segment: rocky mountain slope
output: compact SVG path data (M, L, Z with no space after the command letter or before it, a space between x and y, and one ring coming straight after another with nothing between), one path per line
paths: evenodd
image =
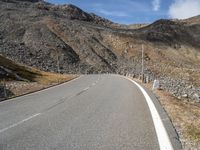
M198 92L198 87L200 86L200 79L199 75L200 69L200 25L199 20L200 16L185 20L159 20L149 25L143 25L135 27L131 26L120 25L98 16L94 14L90 14L73 5L56 5L50 4L41 0L0 0L0 54L17 62L41 69L41 70L48 71L70 73L119 73L123 74L130 73L135 75L139 75L141 71L141 48L143 43L145 54L145 75L151 79L158 78L162 78L166 89L168 89L176 96L184 95L185 89L191 85L197 87L196 89L190 88L187 93L190 97ZM185 86L180 90L176 88L176 82L179 87Z
M179 22L182 22L188 25L199 25L200 23L200 15L193 17L183 20L179 20Z
M86 21L92 24L98 24L106 26L112 23L93 14L88 14L76 7L72 5L55 6L42 1L21 1L11 0L9 1L0 1L0 5L1 9L0 14L0 20L5 20L0 22L0 33L1 53L10 58L19 62L27 64L31 66L37 67L43 70L53 71L57 71L57 61L59 58L61 69L65 72L70 72L68 71L76 72L75 66L80 65L80 68L89 67L94 67L97 65L110 69L109 63L110 59L115 59L114 53L100 43L98 46L100 50L97 53L94 49L94 44L83 46L83 43L92 41L97 42L91 37L92 32L96 33L96 30L85 27L83 21ZM69 41L63 36L68 36ZM73 45L69 42L73 41ZM77 35L80 38L76 38Z
M27 93L36 91L56 84L73 79L76 76L70 75L60 75L60 74L44 72L34 68L19 64L15 62L0 55L0 101L4 100L11 97L16 96L22 95Z

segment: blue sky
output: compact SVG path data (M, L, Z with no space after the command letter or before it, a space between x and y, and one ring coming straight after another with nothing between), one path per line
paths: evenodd
M182 19L186 18L200 14L200 0L47 0L48 2L56 4L72 4L77 6L87 12L94 13L98 15L108 19L114 22L123 24L142 23L150 23L158 19L165 18L177 18ZM185 11L188 10L190 11Z

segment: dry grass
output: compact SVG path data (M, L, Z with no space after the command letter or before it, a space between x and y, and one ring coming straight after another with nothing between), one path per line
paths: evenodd
M3 84L6 86L7 92L7 97L5 98L11 98L29 93L47 88L53 85L57 85L57 84L65 82L70 80L76 77L75 75L60 74L47 72L41 71L37 69L19 64L17 64L10 60L0 55L0 66L2 66L13 71L15 73L21 77L27 80L29 80L29 82L21 81L16 81L14 76L8 79L4 80ZM0 83L2 82L0 78Z
M0 66L6 67L6 68L11 70L15 72L17 74L23 78L28 80L32 82L36 82L40 84L48 85L50 84L59 83L70 80L75 77L71 75L66 75L53 73L41 71L37 69L30 67L19 64L17 64L10 60L0 55Z
M195 103L187 102L183 100L180 100L171 95L165 91L163 90L156 90L158 91L154 91L154 92L157 96L160 102L168 114L173 124L178 132L178 133L184 149L200 149L200 105L199 103ZM144 86L148 88L149 89L151 89L152 84L145 84Z
M164 107L168 113L171 119L175 126L175 127L179 128L178 130L182 133L181 137L192 142L196 143L196 142L200 144L200 105L198 104L191 103L187 102L182 101L184 100L179 100L176 98L163 91L157 91L156 94L160 96L159 97L161 103Z
M46 85L56 83L60 83L71 80L72 79L76 77L73 75L59 74L51 73L43 72L42 71L41 76L35 78L35 81L39 82L38 83Z
M161 63L154 65L149 66L148 68L156 74L156 75L161 76L166 76L182 79L187 81L191 84L195 86L200 86L200 68L196 68L190 69L191 68L180 67L174 66L170 64L164 63L161 62Z

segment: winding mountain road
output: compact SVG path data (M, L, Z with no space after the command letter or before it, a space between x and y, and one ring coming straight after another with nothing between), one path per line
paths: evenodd
M47 89L20 97L15 98L11 100L0 102L0 150L152 150L163 149L159 141L159 137L147 102L143 94L138 86L127 79L123 77L115 75L88 75L86 76L82 76L72 81ZM163 122L172 147L167 149L181 149L175 132L167 116L156 100L153 102L157 108Z

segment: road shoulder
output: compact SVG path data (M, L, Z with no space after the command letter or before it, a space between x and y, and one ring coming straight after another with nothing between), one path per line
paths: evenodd
M158 99L157 98L154 94L153 92L152 92L148 89L142 85L140 84L141 87L145 90L155 106L157 111L158 112L163 124L166 131L168 135L172 146L174 150L178 150L182 149L182 147L181 143L179 139L179 137L175 128L173 125L171 120L170 119L170 118L165 110L162 106ZM133 79L127 78L131 80ZM139 84L138 81L137 83Z

